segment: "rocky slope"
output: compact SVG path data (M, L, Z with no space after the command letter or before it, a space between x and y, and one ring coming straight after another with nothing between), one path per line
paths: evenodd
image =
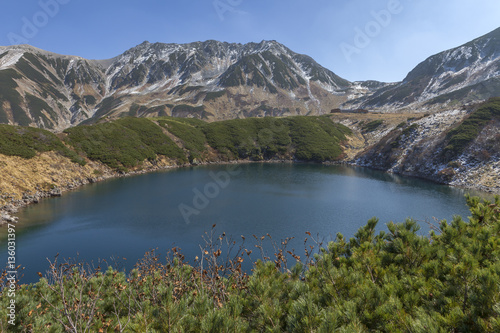
M430 109L434 107L453 106L481 101L500 95L500 28L456 48L445 51L430 57L416 66L406 77L402 82L384 86L371 95L349 101L347 105L365 108L376 108L382 110L392 110L401 108L424 109Z
M103 97L105 93L105 77L102 66L95 62L78 57L57 55L26 45L0 47L0 123L26 125L56 130L68 127L92 116L96 105Z
M410 119L397 125L382 126L374 132L378 134L378 138L372 141L371 145L359 152L352 162L357 165L374 168L390 172L429 179L446 184L462 186L496 193L500 193L500 135L498 130L500 126L500 99L496 98L482 104L473 106L439 112L414 119Z

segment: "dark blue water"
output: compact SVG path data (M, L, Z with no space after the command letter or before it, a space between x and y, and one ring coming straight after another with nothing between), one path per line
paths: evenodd
M429 230L426 220L441 219L451 220L454 214L467 217L469 213L465 203L465 191L411 178L405 178L365 169L340 166L328 166L304 164L248 164L235 166L194 167L113 180L87 186L58 198L48 199L22 210L19 215L20 221L17 228L17 262L25 267L23 283L38 280L37 272L44 272L49 268L46 258L53 259L58 252L61 258L76 257L88 261L116 257L128 269L149 250L157 248L163 253L174 246L179 246L189 262L199 254L203 234L215 224L218 232L234 236L238 241L243 234L248 239L269 233L276 240L295 236L291 246L303 254L303 242L307 231L327 239L341 233L349 238L372 217L379 217L378 230L384 230L388 221L401 222L410 216L420 222L424 234ZM2 262L6 262L6 237L4 232L0 245Z

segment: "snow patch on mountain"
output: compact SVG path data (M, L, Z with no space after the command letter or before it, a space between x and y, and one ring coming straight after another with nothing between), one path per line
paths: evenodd
M2 70L11 67L16 64L19 60L24 54L26 52L22 51L10 51L12 52L7 51L7 54L0 58L0 70Z

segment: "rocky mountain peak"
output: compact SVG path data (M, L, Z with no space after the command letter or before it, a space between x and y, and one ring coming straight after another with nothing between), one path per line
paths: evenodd
M10 90L0 93L0 122L37 126L57 130L85 121L107 116L120 117L126 115L141 116L167 115L196 117L210 120L267 115L324 114L345 101L346 93L342 90L349 86L349 82L340 78L307 56L297 54L276 41L242 44L209 40L202 42L179 44L151 43L146 41L111 59L105 60L88 60L73 56L62 56L19 46L20 52L0 52L0 69L12 68L12 71L0 72L9 83Z
M456 48L431 56L413 69L403 81L390 84L376 81L350 82L318 64L312 57L294 52L276 40L266 40L256 43L239 44L211 40L180 44L153 43L146 41L109 60L88 60L80 57L60 55L25 45L0 47L0 123L28 125L60 130L84 121L92 121L103 117L148 116L166 115L216 120L274 115L325 114L336 108L396 110L400 108L411 108L423 111L436 105L445 107L449 104L477 102L500 94L500 28L488 34Z

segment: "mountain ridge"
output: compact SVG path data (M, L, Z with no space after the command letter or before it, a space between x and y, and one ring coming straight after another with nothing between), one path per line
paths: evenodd
M405 109L421 112L451 108L464 104L472 104L500 95L500 28L460 46L432 55L419 64L400 82L386 83L373 80L352 82L340 77L307 55L296 53L274 40L242 44L210 40L182 44L143 42L110 59L94 60L68 55L62 55L27 45L0 46L0 123L27 125L58 131L83 123L90 123L104 117L114 119L126 116L161 116L192 117L211 121L251 117L303 115L317 115L329 113L334 109L363 109L386 112L398 112Z
M486 89L474 86L500 77L500 28L497 29L460 46L446 50L431 56L420 63L401 81L392 86L388 86L378 90L371 96L367 98L348 102L348 105L367 108L374 108L384 110L404 107L421 108L431 108L436 104L459 103L465 101L475 103L500 95L497 84L493 84L494 89L490 92ZM444 101L438 97L455 92L464 89L459 97L455 99L451 98ZM473 94L480 95L471 98Z
M250 116L323 114L346 100L346 89L351 88L351 83L318 64L312 57L296 53L276 41L242 44L210 41L182 44L172 44L144 42L111 59L90 60L75 56L60 55L27 45L0 47L0 78L8 88L0 97L0 117L4 123L35 126L55 130L60 130L96 117L133 115L138 106L143 115L160 115L191 116L208 120L219 120ZM30 101L38 106L31 108ZM182 110L173 110L180 105Z

